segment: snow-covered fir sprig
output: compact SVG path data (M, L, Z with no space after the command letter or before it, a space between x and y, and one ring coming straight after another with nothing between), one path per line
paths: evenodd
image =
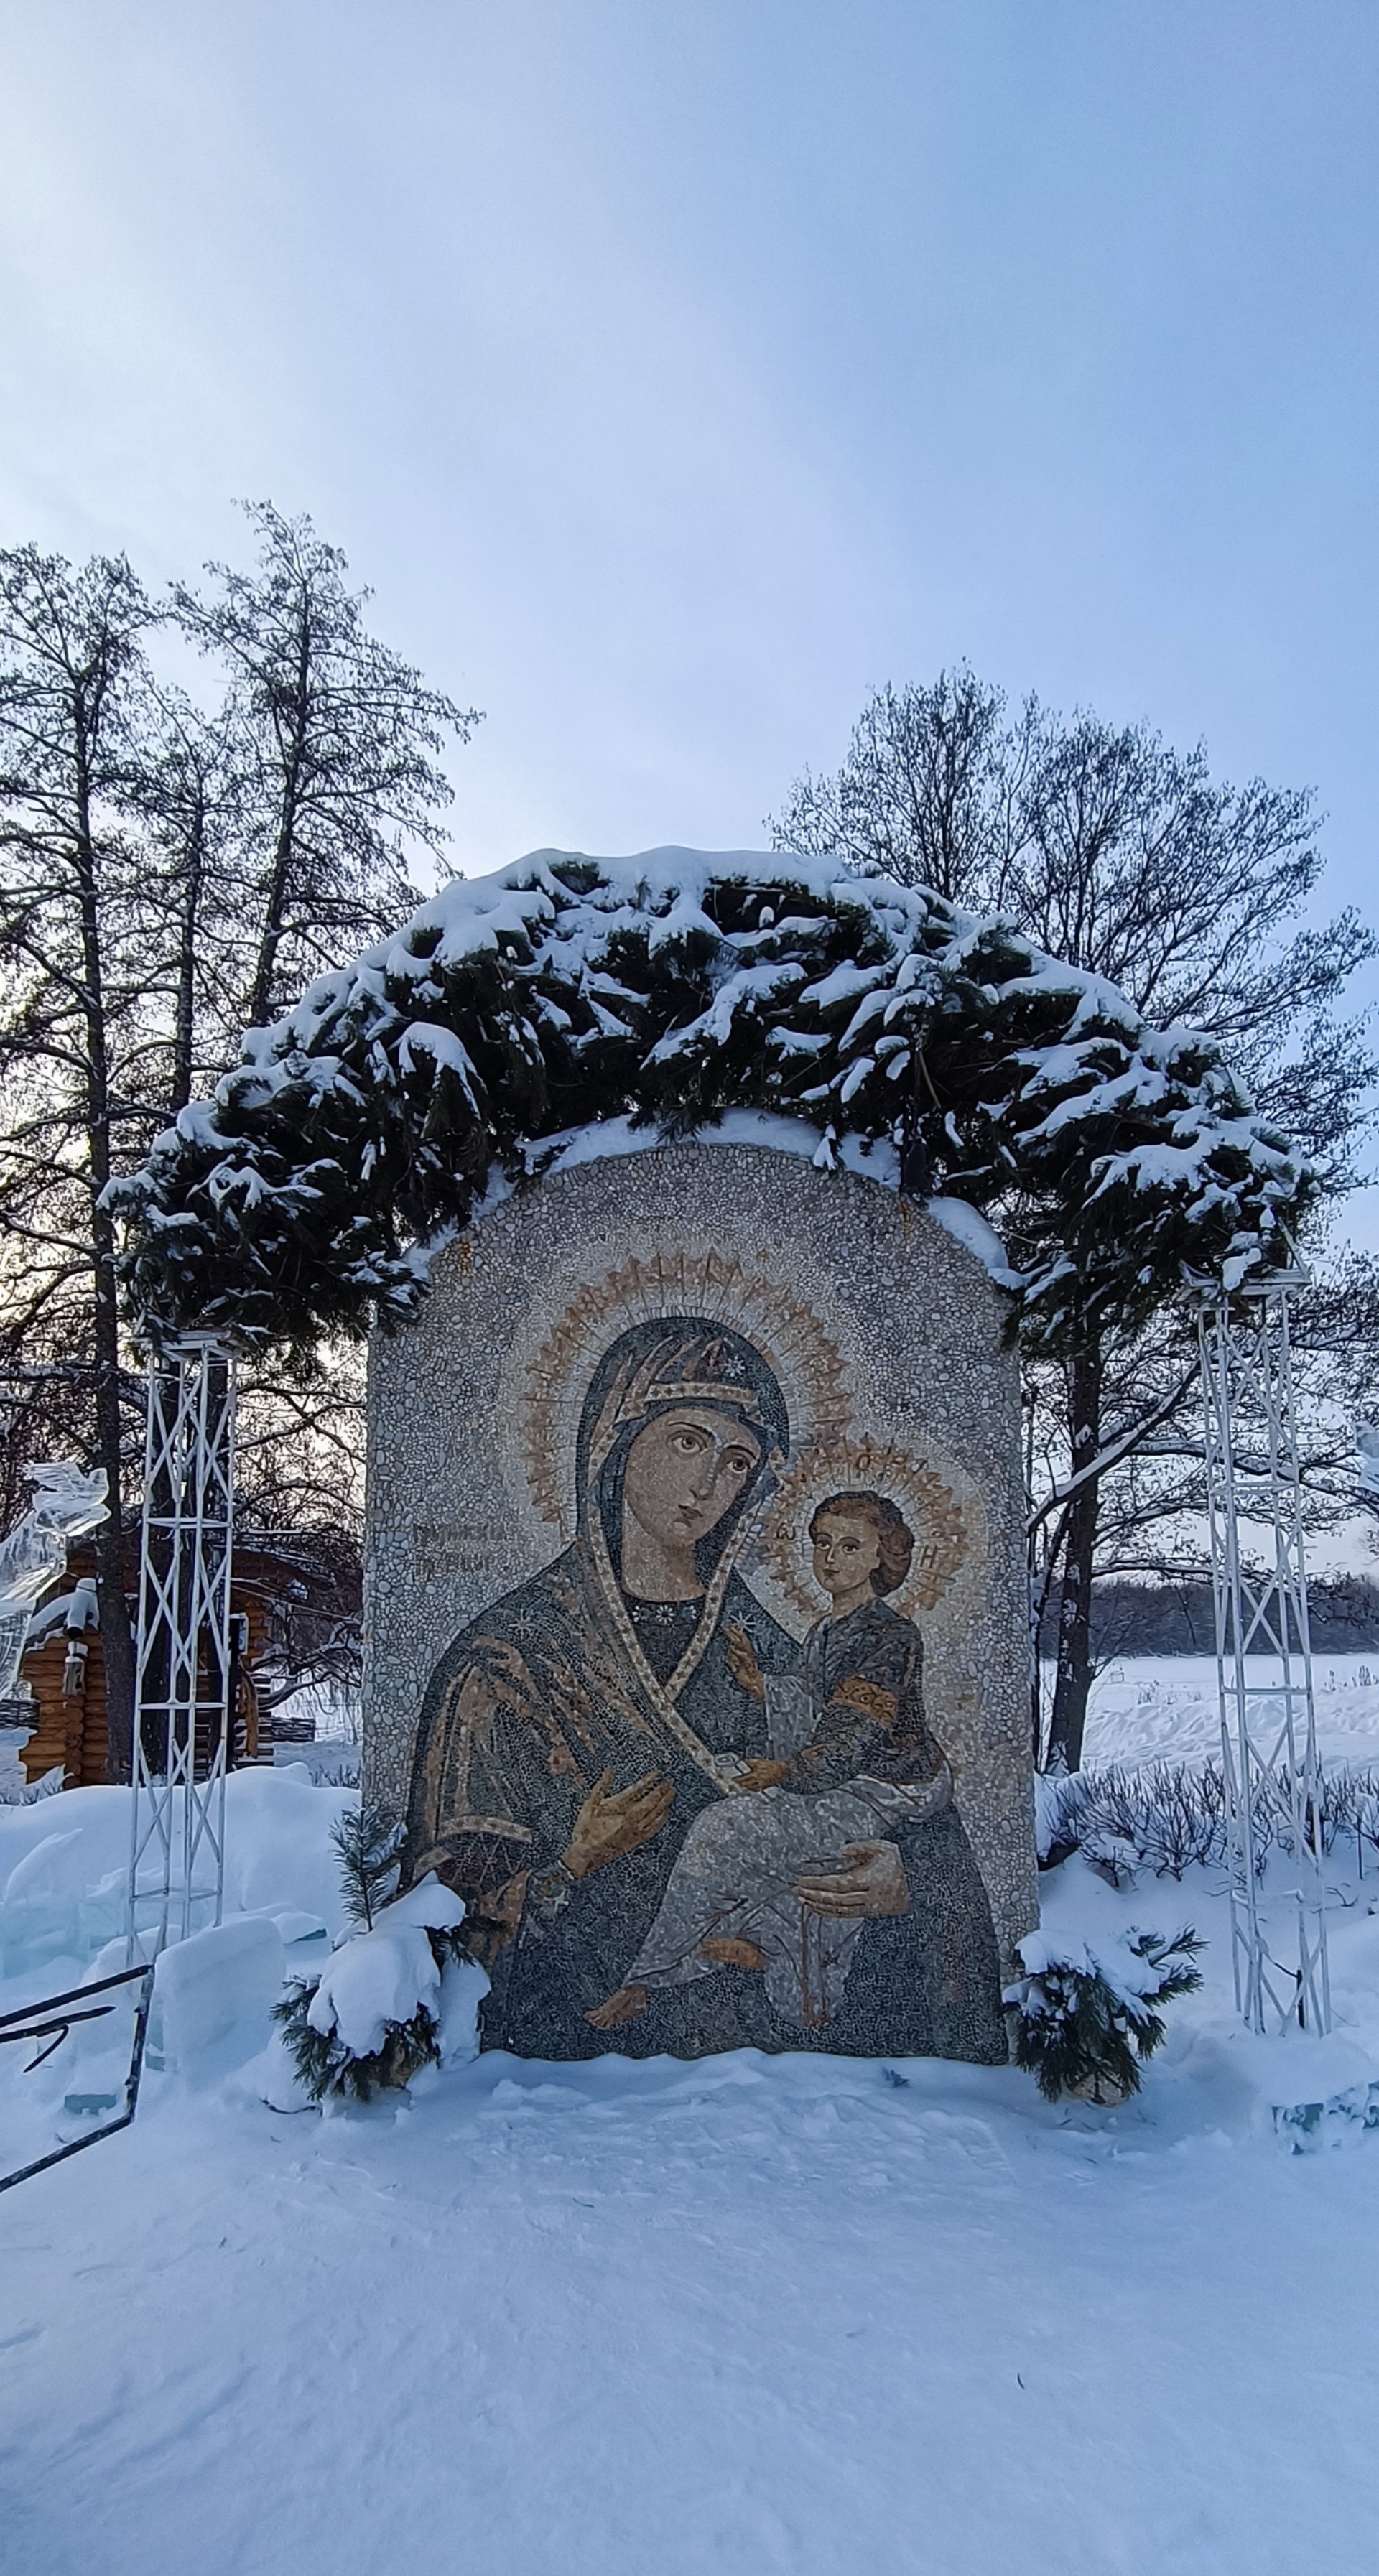
M366 1916L360 1874L350 1853L344 1852L344 1883L354 1921L368 1926L345 1938L321 1976L295 1980L274 2010L300 2082L312 2101L334 2096L368 2102L376 2091L404 2088L423 2065L442 2062L441 1995L444 1972L464 1961L464 1903L430 1874L406 1894Z
M933 894L784 853L714 855L669 849L620 862L545 851L483 880L453 880L391 939L313 985L286 1018L246 1037L240 1064L157 1140L142 1171L111 1192L126 1225L125 1284L153 1337L195 1325L226 1331L245 1347L310 1346L324 1333L404 1320L424 1293L429 1251L467 1221L495 1171L519 1183L542 1140L627 1117L668 1138L694 1135L741 1107L812 1123L829 1150L846 1138L921 1150L933 1189L998 1214L1012 1265L1005 1278L1028 1346L1058 1352L1096 1327L1133 1325L1194 1273L1237 1280L1278 1262L1312 1184L1286 1139L1262 1120L1214 1042L1185 1026L1154 1027L1108 982L1043 955L1009 923L968 916Z
M1122 1939L1098 1942L1058 1941L1042 1932L1027 1936L1018 1946L1025 1973L1004 1997L1016 2010L1014 2053L1017 2064L1034 2073L1041 2092L1050 2102L1072 2093L1105 2104L1119 2103L1140 2089L1140 2067L1166 2036L1162 2006L1202 1986L1195 1962L1203 1942L1190 1928L1171 1936L1131 1928Z

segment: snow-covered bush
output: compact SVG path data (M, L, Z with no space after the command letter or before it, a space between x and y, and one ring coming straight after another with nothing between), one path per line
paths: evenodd
M1322 1832L1324 1849L1329 1852L1343 1837L1354 1835L1357 1875L1364 1876L1366 1851L1372 1859L1379 1857L1379 1772L1369 1766L1347 1766L1324 1776L1322 1794Z
M1179 1881L1189 1866L1222 1867L1227 1852L1226 1784L1219 1762L1210 1761L1044 1775L1036 1784L1040 1866L1048 1868L1075 1851L1114 1886L1129 1885L1141 1867ZM1367 1765L1339 1764L1322 1774L1314 1827L1323 1854L1354 1838L1357 1875L1379 1855L1379 1770ZM1262 1875L1275 1848L1291 1858L1294 1830L1287 1784L1270 1773L1259 1773L1253 1786L1252 1829L1256 1871Z
M1172 1764L1160 1762L1135 1771L1117 1768L1049 1777L1040 1786L1040 1858L1045 1867L1075 1850L1115 1886L1130 1884L1140 1867L1179 1880L1190 1865L1221 1866L1226 1849L1225 1782L1219 1764ZM1271 1783L1264 1783L1257 1801L1260 1862L1274 1839L1278 1801Z
M1123 2101L1140 2088L1140 2067L1166 2035L1160 2006L1201 1986L1201 1976L1193 1961L1202 1944L1190 1927L1171 1937L1131 1928L1122 1939L1098 1941L1095 1947L1079 1938L1061 1942L1041 1932L1029 1935L1017 1946L1026 1974L1006 1991L1005 2001L1016 2008L1015 2063L1034 2074L1042 2094L1051 2102L1069 2093L1107 2105Z
M0 1780L0 1804L29 1806L64 1791L66 1783L65 1768L60 1764L52 1767L35 1782L29 1783L17 1761Z
M370 1928L344 1940L319 1978L297 1979L275 2009L301 2084L314 2101L334 2094L367 2102L377 2090L403 2088L422 2066L443 2059L441 1996L443 1973L462 1964L463 1902L431 1874L405 1895L375 1913Z
M1323 1773L1317 1805L1316 1830L1322 1852L1327 1855L1353 1841L1357 1875L1364 1877L1367 1851L1372 1865L1379 1852L1379 1772L1373 1765L1341 1763ZM1280 1826L1280 1841L1291 1840L1291 1821Z

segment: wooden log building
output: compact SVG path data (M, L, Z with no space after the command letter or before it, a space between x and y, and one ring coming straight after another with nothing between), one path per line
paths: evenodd
M104 1665L96 1608L93 1551L78 1546L71 1549L65 1579L35 1617L36 1634L24 1655L20 1679L34 1700L35 1726L19 1756L30 1785L61 1766L64 1788L104 1784L107 1778L106 1699ZM312 1592L339 1592L339 1570L315 1566L307 1556L264 1549L236 1549L231 1578L232 1638L235 1650L230 1766L272 1761L275 1743L300 1739L301 1730L274 1708L291 1668L290 1639L294 1613L305 1600L310 1617ZM127 1560L132 1614L137 1583L137 1554Z

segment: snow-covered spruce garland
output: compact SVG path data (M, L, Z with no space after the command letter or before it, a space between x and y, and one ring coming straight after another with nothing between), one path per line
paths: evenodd
M545 851L483 880L454 880L393 938L313 986L285 1019L246 1038L241 1064L155 1143L144 1169L111 1193L129 1228L125 1282L153 1335L196 1324L229 1332L241 1345L310 1347L323 1332L407 1318L424 1293L429 1247L465 1223L495 1166L511 1180L541 1167L540 1142L627 1115L670 1137L689 1135L741 1107L813 1122L826 1165L846 1136L926 1150L933 1189L1000 1212L1025 1341L1048 1352L1074 1345L1090 1327L1134 1323L1196 1270L1236 1279L1283 1256L1278 1222L1295 1218L1310 1186L1301 1162L1256 1113L1213 1042L1184 1027L1153 1028L1111 984L1045 957L1007 923L966 916L936 896L784 854L711 855L666 849L620 863Z

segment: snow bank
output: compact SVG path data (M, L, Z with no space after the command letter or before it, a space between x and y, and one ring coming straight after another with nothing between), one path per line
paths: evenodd
M1277 2125L1272 2109L1367 2091L1370 2039L1253 2041L1234 2020L1222 1889L1205 1875L1171 1894L1207 1936L1205 1991L1179 2003L1138 2096L1121 2110L1046 2104L1016 2069L800 2056L530 2064L493 2052L355 2118L282 2117L292 2097L264 2062L209 2093L155 2075L132 2131L0 2201L8 2306L6 2565L80 2576L100 2535L101 2576L244 2576L369 2576L382 2564L445 2576L481 2552L540 2576L832 2576L876 2563L961 2576L1066 2576L1070 2566L1133 2576L1366 2576L1378 2499L1379 2305L1368 2292L1379 2134L1335 2111L1311 2130ZM1117 1895L1074 1860L1045 1882L1046 1929L1100 1948L1122 1937L1145 1897ZM1379 1928L1359 1895L1332 1934L1339 2013L1377 2016Z
M149 2085L177 2081L211 2089L273 2046L272 2012L288 1969L307 1976L329 1956L328 1940L343 1924L338 1857L331 1843L331 1826L356 1801L353 1791L313 1787L308 1774L299 1770L236 1772L226 1783L225 1919L170 1945L157 1962L146 2057ZM0 1807L0 2010L26 2010L46 1997L120 1974L127 1965L126 1925L131 1799L125 1788L93 1788L46 1799L38 1807ZM119 2098L129 2069L136 1989L117 1988L101 2002L99 2018L73 2025L44 2062L34 2067L22 2047L0 2048L0 2171L10 2171L69 2142L80 2117ZM455 1994L455 2049L462 2046L462 1997Z
M234 2041L233 2058L238 2063L264 2049L271 2035L271 2015L284 1981L284 1944L278 1925L270 1918L250 1915L209 1928L165 1950L157 1962L149 2040L151 2066L186 2072L195 2059L216 2043Z
M68 1966L75 1975L124 1929L130 1840L130 1792L117 1786L73 1790L26 1807L0 1806L0 1978L10 1980ZM297 1915L300 1927L291 1937L301 1940L318 1927L333 1936L344 1926L337 1857L329 1838L335 1819L357 1801L353 1790L314 1785L303 1766L235 1772L226 1783L225 1916Z
M6 2564L79 2576L100 2533L102 2576L196 2567L199 2576L353 2576L399 2560L413 2576L453 2576L467 2530L538 2576L703 2576L709 2568L833 2576L860 2563L1061 2576L1073 2565L1137 2576L1274 2576L1298 2566L1363 2576L1379 2494L1372 2414L1379 2381L1379 2304L1367 2293L1379 2135L1369 2121L1379 2059L1379 1878L1338 1868L1330 1938L1336 2034L1255 2039L1235 2017L1222 1873L1117 1892L1074 1858L1043 1879L1043 1941L1112 1955L1135 1921L1196 1924L1205 1988L1176 2004L1139 2096L1119 2110L1041 2103L1032 2079L1008 2068L802 2056L531 2064L493 2051L357 2118L297 2117L279 2056L200 2088L153 2071L132 2130L0 2200L8 2305Z
M1215 1660L1206 1656L1115 1658L1096 1676L1090 1697L1083 1759L1087 1769L1220 1758L1220 1727ZM1313 1660L1318 1748L1326 1761L1379 1762L1379 1655L1318 1653ZM1276 1676L1269 1658L1247 1658L1248 1678L1262 1686Z
M226 1910L265 1912L291 1906L319 1916L332 1937L345 1927L337 1855L329 1836L337 1818L357 1805L357 1790L314 1781L308 1765L293 1764L234 1773L227 1785Z
M0 1814L0 1871L5 1871L0 1899L0 1974L7 1978L57 1960L85 1962L120 1932L125 1917L128 1870L128 1801L126 1792L77 1791ZM68 1797L118 1801L116 1809L107 1804L67 1823ZM22 1818L31 1830L23 1838L13 1830L13 1821ZM18 1844L21 1848L6 1872L6 1860Z

